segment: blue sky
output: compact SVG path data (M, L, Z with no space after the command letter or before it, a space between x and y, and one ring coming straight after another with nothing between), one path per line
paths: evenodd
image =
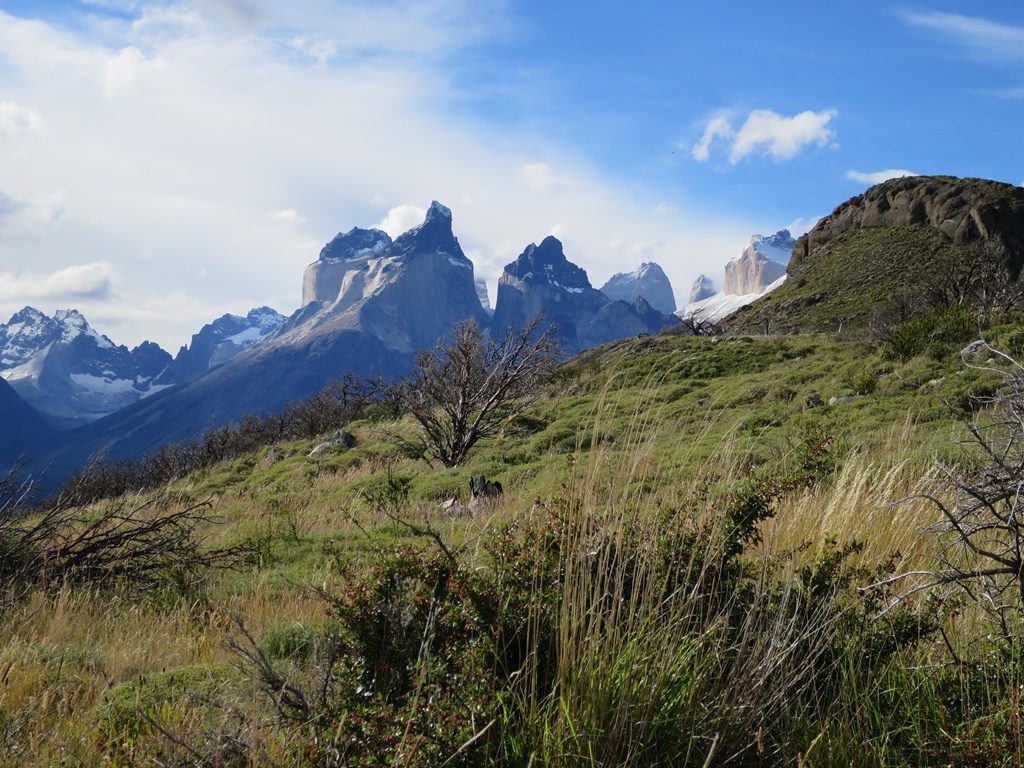
M336 231L377 224L394 232L413 224L434 197L454 208L456 234L492 290L502 267L528 244L554 232L596 283L652 259L666 267L681 302L698 272L716 277L752 234L808 223L891 172L944 173L1024 183L1024 4L1016 2L688 3L283 0L0 0L0 316L31 303L46 311L78 305L101 331L126 344L151 338L173 349L212 317L266 303L287 314L298 306L302 270Z

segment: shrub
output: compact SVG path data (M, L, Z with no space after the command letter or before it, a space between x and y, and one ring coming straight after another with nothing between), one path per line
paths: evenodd
M305 761L323 765L366 765L399 761L412 765L558 764L669 765L755 760L766 750L792 749L785 723L809 705L825 707L841 690L835 671L853 636L863 637L871 617L850 587L861 573L847 564L860 545L833 546L816 561L788 575L780 560L756 556L761 524L785 494L814 485L832 466L826 443L812 443L795 452L789 471L773 475L755 473L728 488L713 478L679 507L652 509L616 498L601 503L570 480L563 495L544 508L486 534L478 544L484 555L476 567L429 526L429 516L403 525L437 545L379 550L371 571L329 598L336 631L321 643L316 671L303 679L277 669L269 651L243 639L235 646L302 746ZM408 519L408 481L389 477L388 482L366 494L392 520ZM895 644L912 643L921 633L903 632Z
M952 344L960 344L974 337L978 329L978 315L967 307L952 306L924 315L916 316L899 323L891 332L889 340L885 348L885 355L890 358L905 361L925 352L943 354Z

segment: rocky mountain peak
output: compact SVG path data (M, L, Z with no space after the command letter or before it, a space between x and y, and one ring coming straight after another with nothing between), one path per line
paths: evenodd
M795 240L788 229L782 229L771 235L753 235L749 244L772 259L774 255L769 252L772 250L782 252L786 254L783 261L788 262L789 256L796 241ZM776 258L772 260L780 260Z
M427 212L423 223L399 236L389 250L389 255L399 257L425 253L446 253L468 262L453 232L452 212L449 208L434 200Z
M541 284L563 289L572 292L579 292L593 289L585 270L568 260L564 253L563 244L555 237L549 235L543 239L539 245L531 243L515 261L505 267L505 274L526 283Z
M647 300L652 307L665 314L672 314L676 308L675 298L670 281L660 266L652 262L645 262L632 273L618 273L612 276L600 290L612 300L620 300L632 303L641 296Z
M378 255L392 243L390 236L385 232L375 229L364 229L355 227L345 233L340 233L322 248L318 257L322 260L334 259L349 260L370 257Z
M27 307L14 315L7 325L0 324L0 373L24 400L55 425L71 427L94 420L162 389L164 385L155 382L171 362L170 356L156 344L146 341L133 350L114 344L110 339L94 330L81 312L75 309L58 310L51 319L32 307Z
M795 242L788 230L783 229L772 235L754 235L740 256L732 260L726 265L722 292L727 295L749 295L762 293L770 285L784 275Z
M98 347L107 349L116 346L107 337L100 334L92 328L82 313L76 309L56 310L54 318L61 330L61 342L68 343L80 337L93 340Z
M711 297L716 293L713 281L707 276L701 273L694 282L691 288L688 301L691 304Z

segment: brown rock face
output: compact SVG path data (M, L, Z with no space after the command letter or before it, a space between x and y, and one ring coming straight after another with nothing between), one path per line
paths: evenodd
M743 252L740 257L732 260L726 265L724 278L723 293L733 295L744 295L762 293L771 284L786 272L785 266L769 259L757 251L752 243Z
M995 242L1012 275L1017 276L1024 265L1024 188L989 180L923 176L894 179L875 186L841 205L798 240L787 270L790 274L819 246L846 232L879 227L931 227L937 229L959 246L982 242Z

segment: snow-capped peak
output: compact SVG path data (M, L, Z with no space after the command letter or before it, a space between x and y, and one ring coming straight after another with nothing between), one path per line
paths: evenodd
M771 235L752 235L749 246L762 255L771 260L784 265L788 263L795 245L795 240L787 229L783 229Z
M53 318L61 328L61 342L69 343L78 337L84 335L92 338L101 349L109 349L115 346L108 338L98 333L91 327L82 313L75 309L68 310L57 310Z

